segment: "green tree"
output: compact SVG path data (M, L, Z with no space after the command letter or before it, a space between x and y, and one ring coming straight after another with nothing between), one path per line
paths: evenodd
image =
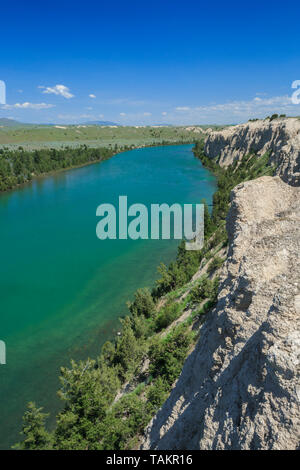
M215 300L217 296L219 280L216 277L213 281L207 278L207 276L203 276L198 282L196 286L191 289L190 294L191 301L194 303L201 303L203 300L208 299Z
M52 446L52 436L46 431L45 427L45 423L46 419L49 415L42 412L43 408L38 408L34 402L30 402L28 405L28 409L25 413L23 417L22 435L24 436L24 440L20 443L14 447L21 450L35 450L50 449Z
M153 412L156 412L164 402L168 395L169 388L168 385L163 378L159 376L155 381L154 383L149 389L147 393L147 398L149 402L153 407Z
M117 342L116 347L116 351L114 360L115 364L120 367L120 373L123 380L130 374L134 371L138 363L141 358L141 350L138 342L134 334L131 323L131 319L127 316L122 321L122 332L120 337Z
M114 360L115 352L115 345L110 341L106 341L102 347L101 353L104 359L107 364L112 364Z
M208 273L211 274L216 270L220 268L224 262L224 259L220 258L219 256L215 256L209 265L207 269Z
M214 230L214 225L212 220L210 214L209 210L208 205L205 199L204 199L201 201L204 206L204 233L205 239L209 237L212 233Z
M169 325L180 316L182 310L180 304L177 302L173 302L173 303L165 305L166 306L162 307L156 319L155 320L155 327L156 331L160 331L161 329L165 328Z
M155 304L153 300L152 296L148 288L143 288L137 290L134 295L134 301L128 305L131 313L136 313L136 314L145 316L147 318L151 317L155 309Z

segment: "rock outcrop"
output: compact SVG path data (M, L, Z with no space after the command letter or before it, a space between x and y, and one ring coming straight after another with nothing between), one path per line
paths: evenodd
M300 414L299 410L300 392L299 374L300 358L300 189L286 184L280 177L264 177L238 185L232 193L231 207L227 219L227 228L229 236L229 254L223 270L217 306L210 313L200 332L200 337L195 349L186 361L181 375L167 400L147 428L142 449L297 449L300 444ZM241 147L240 137L235 138L229 131L223 131L219 138L210 138L205 149L211 154L221 155L221 162L225 163L230 157L222 150L223 146L232 145L233 141ZM282 125L264 124L264 129L255 140L262 153L272 144L266 140L276 128L283 141L288 124ZM299 155L285 161L282 175L290 180L289 169L299 164ZM244 134L254 131L254 123L239 127ZM279 151L286 152L293 144L284 143ZM250 150L243 145L243 153ZM276 144L273 138L273 144L279 146L279 136Z
M270 163L277 166L276 174L280 176L286 182L295 186L300 184L300 120L296 118L287 118L285 119L278 119L271 121L267 120L263 121L260 120L226 128L220 131L211 132L207 138L204 151L206 155L212 158L218 157L218 161L221 166L227 166L236 160L240 160L245 155L252 151L260 155L270 152Z

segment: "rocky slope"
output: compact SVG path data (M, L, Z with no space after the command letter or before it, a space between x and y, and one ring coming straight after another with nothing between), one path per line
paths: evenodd
M266 176L237 186L232 193L232 201L227 220L227 228L229 236L229 254L223 270L217 305L203 325L196 348L186 361L181 375L168 399L147 428L142 449L299 449L300 415L299 411L300 389L299 379L300 351L300 189L287 184L279 178ZM281 163L281 173L284 179L295 185L297 181L292 174L298 171L299 161L295 143L279 143L285 139L288 123L264 123L254 139L257 146L256 151L263 153L275 145L284 157ZM241 140L242 133L248 139L257 124L240 125L237 137L228 130L214 133L207 141L206 150L211 156L221 155L220 163L225 164L253 148L253 143ZM228 156L224 148L233 144L234 156ZM293 140L300 142L296 132ZM278 159L277 153L273 153L273 158Z
M212 158L217 158L221 166L226 166L252 151L261 155L270 152L270 162L277 165L277 174L281 176L283 180L293 185L300 185L300 120L296 118L288 118L286 119L277 119L270 122L269 120L263 121L260 120L236 126L229 127L223 130L211 132L207 138L204 151L206 155Z

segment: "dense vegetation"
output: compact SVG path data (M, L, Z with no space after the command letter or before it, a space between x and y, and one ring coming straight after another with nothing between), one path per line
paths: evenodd
M168 266L161 265L159 271L161 275L151 293L148 289L140 289L135 293L133 301L128 304L129 315L122 319L122 333L112 342L105 342L99 358L78 363L72 362L71 367L61 369L61 388L58 394L65 404L62 411L58 414L54 431L50 432L46 430L45 424L47 416L41 409L31 402L23 418L23 441L16 447L24 449L131 449L137 446L139 435L167 397L174 382L180 374L185 359L193 343L197 338L197 324L216 302L218 286L216 271L224 261L217 254L220 248L228 243L225 228L225 219L228 209L231 189L239 183L266 174L272 174L273 170L268 164L268 154L260 158L253 154L245 156L241 162L236 162L226 169L221 169L216 162L206 157L203 152L203 144L197 144L194 150L195 156L201 159L204 165L211 169L218 177L218 188L215 194L212 215L205 205L205 244L200 252L186 251L182 242L179 247L176 260ZM190 282L202 261L208 264L207 274L196 281ZM173 321L179 318L188 305L192 312L186 320L174 325ZM135 384L130 392L124 393L127 384Z
M32 152L26 151L21 147L16 151L9 151L4 149L0 149L0 191L9 190L21 184L32 180L34 176L42 175L50 172L82 165L92 162L102 161L109 158L118 151L117 146L115 149L107 148L89 148L85 145L78 148L50 149L43 149Z

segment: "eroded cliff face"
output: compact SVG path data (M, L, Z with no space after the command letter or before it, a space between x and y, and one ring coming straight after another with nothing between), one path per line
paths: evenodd
M220 131L215 131L210 133L206 141L204 150L205 154L211 158L218 157L218 161L221 166L227 166L236 160L240 160L245 155L252 151L260 155L270 152L270 163L277 166L276 174L280 176L286 182L292 185L300 185L300 120L296 118L290 118L271 121L257 121L230 127Z
M227 219L227 228L229 236L229 254L223 270L217 306L211 312L202 327L196 348L186 361L181 375L168 399L147 428L142 449L299 449L300 415L299 411L300 389L299 378L300 350L300 188L290 186L277 177L266 176L237 186L232 193L230 210ZM227 158L225 153L221 152L223 160ZM212 140L209 145L211 153Z

